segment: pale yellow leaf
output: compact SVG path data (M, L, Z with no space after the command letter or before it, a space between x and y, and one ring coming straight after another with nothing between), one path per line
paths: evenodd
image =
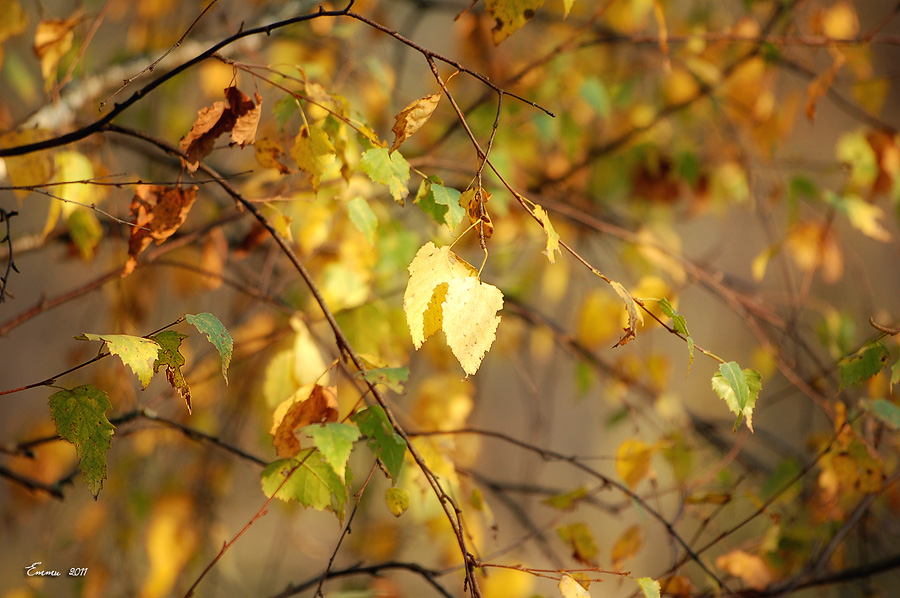
M484 356L493 343L500 318L496 313L502 308L503 300L502 292L495 286L480 281L475 277L454 278L449 281L446 299L443 304L443 329L446 335L448 345L468 376L477 371Z
M291 151L291 155L300 169L308 173L313 190L317 191L322 178L328 168L336 159L335 149L326 132L321 127L303 125L295 139L295 143Z
M561 578L558 584L558 588L562 597L565 598L590 598L590 593L577 581L571 576L565 573Z
M417 350L427 338L442 326L441 314L436 314L433 310L440 310L443 300L438 303L432 301L436 293L447 292L445 287L442 292L439 287L455 278L476 276L477 272L472 266L457 256L447 246L439 248L429 242L420 248L409 267L410 279L405 292L403 305L410 331L415 346Z
M891 235L884 227L881 222L885 215L883 209L877 205L871 204L859 197L850 195L843 198L843 206L853 227L860 231L867 236L878 241L887 242L891 241Z
M569 15L569 14L574 4L574 0L563 0L564 19L565 18Z
M643 317L635 301L629 292L619 282L609 279L609 283L625 304L628 314L628 325L622 338L617 342L615 346L625 345L635 337L637 324L644 324Z
M547 237L546 247L544 253L547 257L550 263L555 263L556 253L560 252L559 245L560 237L553 227L550 220L549 216L541 206L536 205L534 209L534 213L542 225Z
M441 98L441 93L435 93L419 99L410 104L395 116L395 123L391 131L395 134L395 139L389 151L392 152L399 148L402 144L423 126L431 116L435 110Z
M748 587L759 590L765 589L772 581L772 575L760 556L749 554L740 550L734 550L717 558L715 563L717 567L736 577L740 578Z
M175 495L157 499L147 527L145 543L148 561L148 568L139 594L140 598L158 598L171 595L177 578L188 561L195 553L199 538L197 512L189 496L185 495Z

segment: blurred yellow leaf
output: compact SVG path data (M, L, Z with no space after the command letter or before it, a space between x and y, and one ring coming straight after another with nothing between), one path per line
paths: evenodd
M73 29L82 20L81 10L68 19L58 19L42 21L38 24L35 33L33 51L40 61L42 74L45 82L45 90L50 90L56 82L56 74L58 63L67 52L72 48L74 37Z
M843 273L843 254L835 239L832 231L815 222L800 222L789 230L785 239L785 244L789 254L800 269L810 271L822 266L823 272L823 279L827 282L835 282L840 279Z
M588 527L583 523L573 523L556 528L559 536L572 550L572 555L576 560L589 566L594 566L594 562L599 552L594 539L593 535Z
M536 10L544 5L544 0L485 0L485 7L494 19L493 38L495 45L500 43L527 23L535 14Z
M734 550L717 558L715 563L717 567L742 580L748 587L759 590L766 588L772 582L773 576L762 559L756 555L749 554L741 550Z
M503 568L490 570L490 575L478 579L483 598L527 598L534 595L535 577L529 573L510 569Z
M620 570L624 561L633 557L639 552L643 545L641 526L637 525L632 525L617 539L613 547L611 555L614 569Z
M563 574L558 584L558 588L563 598L590 598L590 592L571 576L567 574Z
M23 155L3 158L5 162L7 175L13 186L24 187L43 184L49 182L55 171L55 162L54 153L50 150L44 150ZM32 128L16 131L11 131L0 137L0 147L7 148L30 144L46 140L55 136L51 131L37 128ZM16 189L15 194L20 199L25 198L32 191L25 189Z
M867 236L878 241L887 242L891 241L891 235L881 223L885 215L881 207L867 202L858 196L852 195L843 196L841 204L848 217L852 226Z
M859 19L855 8L850 2L844 1L840 1L825 9L821 17L821 29L825 36L831 39L840 40L852 39L856 37L859 31Z
M621 302L603 290L594 288L583 297L578 313L576 333L579 341L588 347L594 348L614 337L621 329L621 321L623 310Z
M537 205L534 208L534 213L542 225L547 237L546 247L544 253L547 257L550 264L555 263L556 257L556 253L560 253L559 244L560 238L550 221L549 215L541 206Z
M197 548L199 536L197 528L197 515L191 499L186 495L173 495L158 499L153 509L148 526L145 544L149 563L149 567L141 587L140 598L159 598L170 595L178 576Z
M458 375L445 374L428 377L420 386L413 410L413 419L423 430L439 430L443 431L456 430L464 427L474 406L473 396L474 387L470 382L460 379Z
M659 446L651 445L637 439L626 439L618 448L616 454L616 471L630 489L634 489L650 472L652 458Z

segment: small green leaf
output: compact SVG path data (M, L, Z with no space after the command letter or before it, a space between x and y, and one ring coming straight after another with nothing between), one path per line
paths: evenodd
M465 209L459 203L461 194L456 189L445 187L440 177L431 176L422 181L414 201L422 210L438 223L447 226L451 232L456 228L466 215Z
M892 390L894 385L900 382L900 358L893 364L891 372L890 389Z
M837 363L840 374L840 386L842 390L846 387L860 383L878 373L887 362L889 354L886 348L879 341L870 341L855 353L845 357Z
M390 511L395 517L399 517L405 513L409 507L410 495L408 490L404 488L391 487L387 489L385 498L387 506Z
M345 471L354 443L360 436L360 431L358 427L353 425L337 423L327 423L322 425L316 424L302 428L302 432L312 437L314 443L325 459L341 479L345 481Z
M359 165L361 169L373 182L387 185L392 196L400 205L404 205L404 200L408 195L407 181L410 175L410 168L404 157L397 151L389 153L388 148L380 147L367 150L363 155Z
M391 426L383 409L377 405L373 405L352 415L351 420L357 423L362 434L368 437L368 445L376 457L381 460L392 480L397 481L407 446L403 438L396 434Z
M719 397L725 401L731 411L737 415L733 430L737 429L744 417L748 426L752 433L752 413L761 388L761 375L756 370L750 369L741 370L739 365L733 361L720 365L720 371L712 376L712 387Z
M370 382L385 385L397 394L403 394L405 390L404 384L408 378L409 374L409 368L405 367L397 368L380 368L369 370L362 378Z
M874 417L896 430L900 428L900 408L894 403L885 399L876 399L874 400L863 400L862 405L865 410L871 413Z
M105 414L111 407L108 395L92 385L83 385L70 390L64 389L52 395L49 400L51 416L55 422L58 435L75 445L81 471L88 487L96 500L106 475L106 454L111 445L111 439L115 428L108 420Z
M320 511L329 510L335 513L342 522L348 496L346 486L333 469L316 449L307 449L298 454L294 459L282 459L269 464L261 474L262 488L267 497L275 496L284 501L295 500L304 506L313 508ZM296 472L290 473L296 466ZM284 479L290 474L290 479Z
M672 319L674 330L685 337L689 351L689 359L688 372L690 371L694 357L694 342L687 328L685 318L677 312L666 298L658 300L662 311L668 317Z
M649 577L643 577L641 578L635 578L643 593L646 598L660 598L661 592L661 588L659 582Z
M143 388L147 387L154 373L153 365L159 355L159 345L153 340L130 335L88 334L84 334L74 337L77 340L104 341L111 353L118 356L124 364L131 368L140 381Z
M191 400L190 389L183 375L181 367L185 365L185 359L180 352L180 345L187 336L172 330L166 330L150 338L159 344L158 356L153 366L154 373L158 373L161 366L165 368L166 376L173 388L177 390L186 403L189 413L191 409Z
M377 226L377 216L363 197L355 197L346 203L346 207L351 222L363 233L370 244L375 245L375 233Z
M206 335L208 339L214 346L220 354L222 372L226 383L228 383L227 370L229 366L232 355L233 347L233 340L224 325L212 313L203 313L199 314L186 314L185 319L202 333Z
M581 96L594 110L601 119L605 119L609 116L611 108L611 103L609 94L605 86L598 77L589 77L584 80L579 91Z

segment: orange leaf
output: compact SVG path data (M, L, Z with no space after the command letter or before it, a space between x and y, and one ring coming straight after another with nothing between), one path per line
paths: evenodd
M308 397L291 405L278 425L274 435L273 443L280 458L287 459L295 456L301 449L300 442L296 434L296 430L311 424L336 422L338 417L338 406L336 398L336 387L332 386L326 387L316 384L313 388Z
M403 143L423 126L431 116L435 110L441 98L441 93L434 93L419 99L410 104L395 116L395 123L392 129L395 139L389 151L392 152L399 148Z
M190 131L180 142L180 147L187 157L186 161L189 172L194 173L199 166L199 161L211 152L218 137L227 132L231 132L234 143L242 146L253 142L261 110L261 97L256 93L257 104L235 86L224 89L226 102L216 102L211 106L198 110L198 117Z
M740 579L750 588L761 590L767 587L772 580L772 575L760 556L749 554L739 549L720 556L716 560L715 566Z
M175 232L185 220L190 209L196 198L198 187L194 186L188 188L157 185L138 185L131 204L132 224L136 225L132 229L129 244L129 258L122 276L130 274L137 264L137 256L155 240L157 244L161 244Z
M622 562L633 557L639 552L642 547L642 539L641 528L637 525L633 525L626 530L616 541L611 553L614 569L621 569Z

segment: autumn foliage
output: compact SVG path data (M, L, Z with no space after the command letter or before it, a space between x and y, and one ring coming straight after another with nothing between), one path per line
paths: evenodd
M205 7L168 2L32 5L0 0L0 484L4 537L0 597L249 595L530 597L894 595L898 568L900 369L897 240L900 203L900 154L892 72L900 13L890 2L796 1L510 0L207 3Z

